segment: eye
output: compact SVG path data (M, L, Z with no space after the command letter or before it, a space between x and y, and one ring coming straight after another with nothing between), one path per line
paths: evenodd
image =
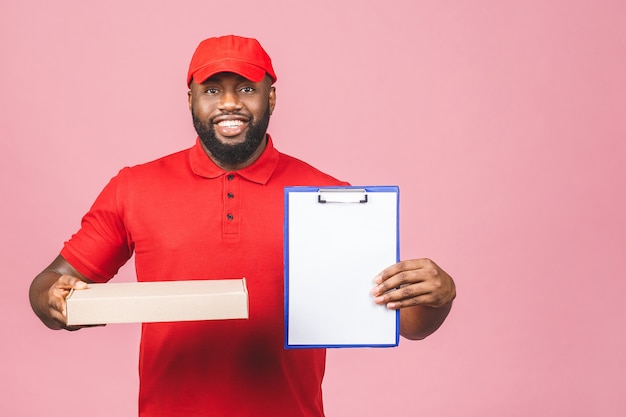
M240 89L241 92L246 93L252 93L256 90L253 87L249 86L245 86Z
M218 89L213 87L209 87L205 89L205 94L214 95L218 93Z

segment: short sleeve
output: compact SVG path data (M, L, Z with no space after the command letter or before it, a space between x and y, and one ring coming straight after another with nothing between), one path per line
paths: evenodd
M73 267L86 277L96 282L105 282L111 279L133 254L133 245L129 238L124 220L123 203L123 180L126 169L124 169L109 182L99 195L87 214L82 219L80 229L64 245L61 254Z

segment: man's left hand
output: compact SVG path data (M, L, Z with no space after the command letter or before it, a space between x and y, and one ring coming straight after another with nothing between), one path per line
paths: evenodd
M436 308L440 308L449 304L456 296L456 289L453 279L432 260L424 258L401 261L385 269L373 279L376 285L372 291L375 303L394 310L406 307L419 306L426 306Z

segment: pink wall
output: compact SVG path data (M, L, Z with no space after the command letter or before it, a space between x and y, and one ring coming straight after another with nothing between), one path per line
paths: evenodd
M433 257L457 279L459 296L450 319L439 332L423 342L403 342L398 349L353 349L330 351L325 389L327 416L436 415L440 417L623 416L626 412L626 343L624 297L626 282L626 3L620 0L502 1L295 1L183 2L3 0L0 6L0 53L1 221L4 283L0 317L0 416L132 416L136 409L137 325L115 325L72 333L48 331L31 314L26 295L31 278L52 260L102 186L122 166L142 162L191 145L194 139L186 104L185 70L196 43L208 36L229 33L258 37L273 57L278 74L278 106L270 128L278 148L354 184L399 184L402 191L402 257ZM129 264L118 279L132 280L133 267Z

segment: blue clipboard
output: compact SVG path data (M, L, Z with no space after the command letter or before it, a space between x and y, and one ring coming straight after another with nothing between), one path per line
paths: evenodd
M399 342L399 311L376 305L370 292L374 286L373 277L385 268L399 261L399 188L395 186L338 186L334 187L285 187L284 259L285 299L285 348L395 347Z

